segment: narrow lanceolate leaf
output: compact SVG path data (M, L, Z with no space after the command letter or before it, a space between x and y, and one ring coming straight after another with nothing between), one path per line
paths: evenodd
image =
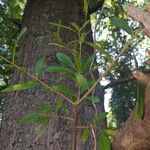
M20 124L25 124L31 122L33 122L39 125L40 125L44 123L48 120L48 117L46 117L42 115L37 113L32 113L34 114L30 114L26 115L17 122Z
M75 23L70 23L72 27L73 26L76 31L79 32L80 32L80 27Z
M71 58L65 54L60 52L59 51L56 55L59 61L63 64L72 68L73 69L75 69L75 67L73 63Z
M109 52L106 51L104 47L100 44L98 43L93 43L95 44L91 43L86 43L88 44L92 47L97 51L104 55L106 58L107 56L107 58L110 62L114 62L113 61L112 57Z
M83 0L84 4L84 11L86 17L88 13L88 0Z
M102 150L111 150L111 147L110 140L107 134L104 130L101 129L100 131L100 135L99 142Z
M132 30L128 25L128 24L125 20L117 18L114 18L110 19L111 23L115 26L119 28L124 30L125 31L129 34L132 34Z
M138 82L137 83L137 103L136 116L138 119L142 119L144 115L144 107L145 109L144 104L144 100L145 96L144 98L145 90L145 89L144 85L143 85Z
M87 89L88 88L88 84L87 80L84 76L79 73L76 73L75 77L76 77L77 84L80 88Z
M57 27L66 29L71 31L76 32L75 30L70 27L60 24L49 22L49 24Z
M99 102L99 98L95 96L89 96L91 97L87 97L87 99L95 103L98 103Z
M18 123L21 124L25 124L35 120L37 116L35 113L34 114L30 114L26 115L19 120Z
M89 140L90 134L90 130L89 129L85 129L82 134L82 141L85 142Z
M56 102L55 112L58 113L61 109L63 106L63 99L62 101L61 99Z
M80 30L80 31L84 30L87 25L91 22L90 18L89 20L85 21Z
M63 85L54 85L53 87L52 85L52 90L57 91L61 93L66 94L72 96L74 95L74 92L69 88Z
M94 58L93 54L92 56L88 57L84 62L83 60L83 64L82 71L84 72L89 71L90 67L91 64Z
M63 66L48 66L46 70L46 72L51 73L65 73L73 76L74 74L73 70Z
M48 113L50 110L49 106L47 106L49 105L43 102L41 103L40 104L38 107L39 112L42 113Z
M34 71L36 75L37 76L41 74L42 72L44 67L45 57L43 56L44 57L40 57L37 61L35 65L35 67Z
M79 55L78 56L74 58L74 62L76 66L76 68L79 70L77 71L81 71L82 67L82 61Z
M102 112L100 113L93 118L92 120L93 124L97 124L98 123L105 118L106 118L106 117L108 114L108 112Z
M19 41L26 32L27 30L27 27L23 27L21 31L17 36L17 38Z
M9 92L11 92L16 91L29 89L34 87L38 85L39 83L35 81L26 81L28 82L24 82L19 84L14 85L4 89L5 90L0 91L0 93Z

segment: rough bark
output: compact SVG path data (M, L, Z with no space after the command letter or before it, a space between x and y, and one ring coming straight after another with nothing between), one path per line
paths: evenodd
M144 118L141 120L137 119L135 115L136 107L135 109L130 116L128 120L124 125L118 132L118 133L113 142L112 147L113 150L149 150L150 148L150 110L150 99L149 95L150 91L150 77L140 72L136 72L138 73L134 74L134 77L138 79L138 80L146 85L145 92L145 107Z
M72 127L67 121L63 120L56 120L53 126L49 127L48 131L41 139L36 139L36 135L35 132L36 126L31 123L27 125L20 126L17 122L20 118L27 114L35 112L39 103L46 100L49 104L51 109L53 109L56 99L60 98L54 94L50 94L43 90L39 87L30 90L21 91L17 92L14 92L6 96L4 114L2 122L1 135L0 139L2 144L1 145L2 150L64 150L71 149L72 141ZM56 59L56 53L60 51L69 52L57 47L49 47L48 44L55 41L54 37L52 36L51 32L55 31L55 28L49 25L48 22L59 22L61 19L61 23L66 25L70 22L83 23L85 17L83 11L83 0L28 0L26 6L24 13L22 25L28 28L28 30L24 38L20 44L20 50L18 59L17 64L24 67L28 68L29 72L33 72L35 63L37 58L44 55L46 58L47 65L54 65L58 63ZM89 121L86 121L94 115L94 109L91 103L86 106L82 109L81 115L85 123ZM60 74L43 74L39 77L42 81L50 85L58 81ZM13 84L25 81L30 80L27 76L15 70L11 83ZM66 30L61 31L61 35L66 43L73 40L77 39L74 33L70 32ZM91 150L93 146L90 142L82 143L80 137L77 146L77 150L83 149L87 150ZM62 82L69 86L73 88L73 84L66 80L62 81ZM66 104L66 108L72 109L70 105ZM93 39L92 38L92 34L89 34L89 40ZM90 53L89 48L86 48L86 53ZM69 116L72 114L71 113L65 114ZM87 32L90 28L88 26Z

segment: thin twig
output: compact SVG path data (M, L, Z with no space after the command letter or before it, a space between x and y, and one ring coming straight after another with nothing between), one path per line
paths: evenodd
M54 115L56 114L50 114L49 117L61 119L70 120L68 121L73 121L73 118L68 117L64 116Z
M66 100L72 104L74 104L70 99L61 93L53 89L42 81L30 73L24 69L21 68L23 67L20 67L17 65L8 60L2 56L0 54L0 58L4 60L5 61L10 64L19 71L20 71L26 74L33 79L39 83L46 88L50 90L51 90L57 94L61 96Z
M139 32L139 29L134 35L132 38L132 39L129 40L124 46L122 50L117 56L116 58L105 71L97 80L93 85L81 98L78 102L75 103L80 104L93 90L102 79L104 77L111 71L117 61L119 60L120 56L122 56L122 54L126 52L128 49L128 48L132 43L134 39L137 35L137 32L138 34L141 30L141 27Z
M82 129L95 128L100 129L100 127L99 126L91 125L85 126L87 125L83 126L77 126L78 129Z
M94 146L93 150L97 150L97 140L95 132L93 126L91 130L92 131L94 142Z
M77 106L75 103L74 108L73 112L74 110L73 115L73 137L72 150L76 150L77 146L77 134L78 130L77 126L78 118L78 105Z

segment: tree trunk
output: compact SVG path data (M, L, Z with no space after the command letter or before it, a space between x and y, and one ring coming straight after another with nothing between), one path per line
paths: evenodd
M136 107L135 109L132 113L127 121L119 131L113 142L112 146L112 150L149 150L150 148L150 95L149 97L150 89L150 78L149 76L139 72L135 74L135 78L137 78L140 82L145 84L146 85L145 90L145 107L144 118L141 120L137 119L135 115Z
M72 145L72 127L67 120L56 119L54 125L50 126L48 130L42 138L38 139L36 137L35 130L38 128L32 123L26 125L20 126L17 122L20 118L27 114L35 112L39 104L44 101L47 101L53 111L56 100L61 97L59 97L55 94L51 94L43 90L39 87L30 90L26 90L12 93L6 96L5 105L4 115L2 121L1 135L0 139L2 144L1 146L2 150L70 150ZM37 58L44 55L46 57L46 61L48 65L55 65L58 63L56 59L56 53L62 51L69 53L65 50L57 47L49 47L48 44L56 42L53 36L52 37L52 32L56 30L55 28L48 24L48 22L54 22L58 23L61 19L61 23L66 25L70 22L74 22L80 24L84 23L85 17L83 11L83 0L28 0L25 8L22 25L27 27L28 31L20 44L20 50L17 65L27 67L29 72L33 73L34 68ZM51 74L51 75L43 73L40 77L41 80L51 86L54 82L59 82L60 74ZM86 106L82 110L82 114L80 113L81 118L83 118L85 124L94 114L94 109L91 103ZM15 70L11 83L14 84L23 82L31 79L25 75ZM68 42L77 39L74 33L64 29L61 33L64 42ZM79 150L91 150L94 144L91 144L92 138L90 142L86 143L82 143L80 138L78 139L77 148ZM63 81L68 87L73 87L72 83L71 83L66 80ZM69 112L72 107L68 104L66 104L66 108ZM91 49L87 48L85 53L91 53ZM89 34L88 40L92 40L92 34ZM71 113L66 113L66 115L71 116ZM90 28L89 26L86 30L88 31Z

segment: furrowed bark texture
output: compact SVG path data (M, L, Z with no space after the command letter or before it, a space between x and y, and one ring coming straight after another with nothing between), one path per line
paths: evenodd
M61 98L53 94L47 93L39 87L33 89L16 92L14 92L6 96L4 113L2 122L1 135L0 139L1 143L1 149L4 150L70 150L72 143L72 127L67 121L62 119L53 121L53 125L47 131L44 136L39 139L36 139L36 133L37 127L32 123L22 126L17 123L18 120L25 115L35 112L39 104L44 101L47 101L50 106L50 110L54 110L54 105L56 101ZM24 13L23 20L23 26L27 27L28 31L20 44L20 50L17 64L24 67L28 68L29 72L33 72L35 64L37 58L44 55L46 57L46 61L47 65L56 65L58 62L56 58L56 52L62 51L69 54L69 52L63 49L56 47L50 47L48 43L55 43L57 42L51 32L56 31L56 27L48 24L48 22L57 22L61 21L61 23L66 25L70 22L83 23L84 19L85 19L83 11L83 0L28 0L26 6ZM42 81L50 85L54 83L60 83L60 79L60 74L48 74L44 73L39 77ZM89 117L91 119L94 114L94 109L91 103L86 105L88 106L80 108L82 110L80 116L84 115L82 123L89 122ZM31 79L25 75L15 70L11 83L14 84L21 82L26 81ZM77 39L77 36L73 33L67 30L64 30L60 32L64 42L68 42ZM92 137L90 142L84 143L81 142L81 138L78 139L77 148L79 150L91 150L93 146ZM74 85L66 79L62 79L61 83L65 83L68 87L74 88ZM62 113L67 116L71 116L71 114L66 111ZM67 105L65 106L70 112L71 106L65 103ZM91 53L90 49L86 47L86 53ZM92 34L89 34L89 40L93 41L92 40ZM86 30L90 30L90 26Z
M149 150L150 148L150 95L149 97L150 91L150 77L140 72L138 72L133 76L136 78L141 82L145 84L146 84L145 93L145 109L144 118L141 120L137 119L135 115L135 110L133 111L128 120L124 125L119 131L113 142L112 146L112 150Z

